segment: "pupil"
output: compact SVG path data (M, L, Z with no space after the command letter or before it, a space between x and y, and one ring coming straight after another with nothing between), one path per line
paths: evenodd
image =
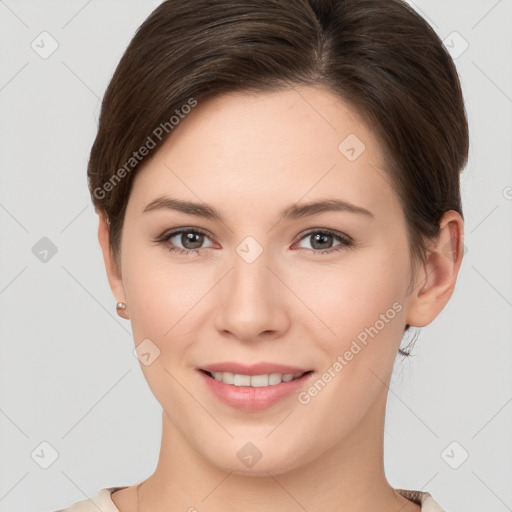
M204 235L203 235L199 233L183 233L181 242L185 248L190 249L196 249L201 247L203 241ZM194 241L194 237L199 237L199 240ZM192 247L186 245L190 242L192 245Z
M317 235L313 235L314 242L312 244L314 248L324 249L326 247L323 247L321 241L323 240L325 244L325 239L333 238L332 237L332 235L326 234L315 234ZM315 245L320 238L320 247L315 247Z

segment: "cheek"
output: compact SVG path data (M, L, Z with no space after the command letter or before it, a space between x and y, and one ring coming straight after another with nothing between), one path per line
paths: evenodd
M190 398L181 385L183 374L176 370L183 364L183 358L197 336L200 323L197 316L204 306L201 299L211 287L198 271L193 271L194 265L173 264L170 257L166 262L165 251L157 249L145 250L132 247L126 250L127 255L123 280L133 333L134 342L136 346L145 340L147 350L153 359L147 366L141 357L141 368L145 378L154 396L176 422L186 422L189 414L194 412ZM175 417L178 412L181 418Z
M207 283L200 271L193 271L193 265L185 265L173 264L170 259L166 265L165 258L161 257L157 260L142 253L138 255L134 252L130 260L130 264L126 266L125 292L130 309L130 316L136 337L136 342L141 336L163 341L179 339L179 335L194 315L194 310L208 289Z
M197 345L198 340L205 338L203 331L214 329L207 322L217 304L215 285L227 270L207 261L195 262L193 257L171 255L164 247L146 246L134 237L131 239L127 236L125 240L126 245L123 280L135 345L148 338L155 345L158 356L154 365L142 367L146 377L156 395L159 387L165 380L167 386L170 375L164 371L188 366L187 353Z
M358 254L354 253L336 264L311 266L308 270L302 268L301 275L307 275L308 279L293 279L296 284L294 289L318 319L313 324L327 334L322 336L331 349L339 349L370 327L376 324L378 329L390 334L400 332L400 325L403 319L405 294L408 282L407 275L408 259L399 252L380 247L380 249Z
M313 322L303 322L302 327L308 329L308 338L315 341L315 350L322 353L322 366L318 369L319 379L301 395L300 400L304 407L304 414L310 414L318 428L322 428L328 440L350 431L362 419L378 396L384 391L395 360L404 328L406 306L404 302L408 276L404 272L409 261L396 254L387 254L381 250L359 262L344 266L331 266L321 274L319 268L310 277L300 293L311 300L307 303L320 319Z

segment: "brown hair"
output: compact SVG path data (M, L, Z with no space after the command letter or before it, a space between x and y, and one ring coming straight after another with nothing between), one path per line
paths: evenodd
M97 135L92 147L88 167L89 188L96 211L104 213L108 221L113 253L119 263L123 219L135 174L170 136L175 125L196 103L212 96L235 91L273 91L303 85L324 87L354 107L373 129L386 157L386 168L400 200L407 223L412 261L424 261L427 249L424 241L438 236L440 219L444 212L453 209L462 215L459 176L467 161L469 141L467 120L460 83L454 63L436 33L424 19L402 0L167 0L157 7L138 29L117 66L103 99ZM148 159L133 156L142 147L151 148Z

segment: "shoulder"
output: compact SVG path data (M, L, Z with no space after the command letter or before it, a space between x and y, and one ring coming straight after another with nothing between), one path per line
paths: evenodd
M126 487L107 487L98 491L96 495L88 499L82 500L71 505L65 509L61 509L54 512L98 512L99 509L103 512L119 512L118 508L115 505L111 498L112 492L125 488Z
M439 504L433 498L430 493L421 491L401 489L395 489L395 491L399 493L406 498L416 503L421 505L421 512L448 512L441 508Z

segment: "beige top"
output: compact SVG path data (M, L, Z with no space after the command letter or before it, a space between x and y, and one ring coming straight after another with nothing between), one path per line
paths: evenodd
M67 508L55 512L98 512L99 509L102 512L120 512L111 499L111 493L118 490L126 488L127 486L122 487L113 487L101 489L93 498L85 500L79 501ZM401 495L417 504L421 504L421 512L448 512L443 510L428 492L399 489L394 489Z

